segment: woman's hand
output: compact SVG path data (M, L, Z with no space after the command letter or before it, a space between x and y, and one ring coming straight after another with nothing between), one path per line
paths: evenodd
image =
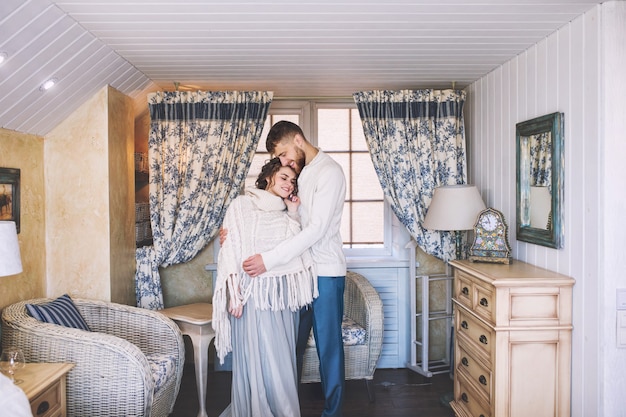
M228 232L228 230L223 228L220 228L219 231L219 239L220 245L224 245L223 244L226 239Z
M298 196L292 194L287 198L283 199L286 205L289 212L297 212L298 208L301 203L301 201Z
M238 319L239 318L241 318L243 311L244 304L240 304L239 305L232 307L234 306L230 306L229 309L229 313L234 317Z

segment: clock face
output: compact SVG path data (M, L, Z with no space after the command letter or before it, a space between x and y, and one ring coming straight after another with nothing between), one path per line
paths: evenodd
M481 221L481 225L484 229L488 231L492 231L495 230L498 224L498 221L495 214L493 213L487 213L482 217Z

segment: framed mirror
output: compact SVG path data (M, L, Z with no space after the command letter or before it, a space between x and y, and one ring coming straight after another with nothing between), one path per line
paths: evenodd
M516 124L516 236L518 240L554 248L561 248L563 243L562 211L563 193L563 113L553 113Z

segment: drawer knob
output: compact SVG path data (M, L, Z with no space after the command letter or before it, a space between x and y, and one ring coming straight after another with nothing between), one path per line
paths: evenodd
M463 287L462 290L462 294L465 295L469 295L469 291L468 287Z
M479 382L483 385L487 385L487 381L484 375L481 375L479 378Z
M469 402L469 401L468 397L466 393L462 393L461 396L462 401L463 401L467 403Z
M469 362L467 358L465 357L464 356L461 360L461 362L465 367L469 366Z
M481 306L488 307L488 300L485 298L481 298L481 300L479 302Z
M39 415L41 415L47 412L48 411L50 406L48 401L43 401L37 408L36 414Z
M485 335L481 335L479 338L479 341L484 344L486 345L488 344L487 337Z
M462 320L461 327L464 329L468 329L468 323L464 320L463 322Z

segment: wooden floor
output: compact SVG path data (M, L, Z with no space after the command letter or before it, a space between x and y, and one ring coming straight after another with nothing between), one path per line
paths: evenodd
M347 381L343 412L344 417L406 417L410 416L433 417L455 417L449 406L443 404L452 394L453 384L449 374L442 374L427 378L406 369L381 369L376 371L373 383L375 391L375 403L369 402L364 381ZM207 412L209 417L217 417L230 402L230 385L231 373L224 371L217 372L209 371L207 397ZM199 409L196 391L194 364L186 364L184 370L180 391L171 417L196 417ZM323 406L323 398L319 384L304 384L301 389L301 409L302 417L320 417Z

